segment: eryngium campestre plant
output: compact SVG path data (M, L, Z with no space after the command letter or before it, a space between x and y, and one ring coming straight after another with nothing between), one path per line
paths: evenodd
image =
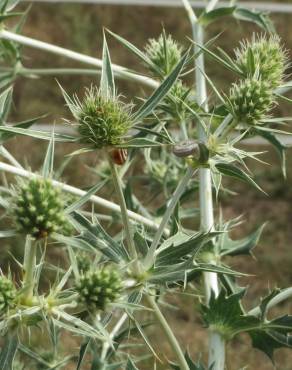
M77 127L80 137L80 141L83 143L90 144L95 148L99 148L121 144L123 138L133 124L131 113L131 105L122 102L119 97L111 96L105 97L97 87L92 87L86 90L85 97L81 103L76 97L74 107L70 108L74 110L74 114L78 121Z
M76 256L76 260L78 269L81 273L85 273L85 272L89 271L92 264L92 262L89 256L84 252L79 252Z
M120 296L122 291L122 282L119 273L115 271L109 267L105 267L101 269L96 271L89 271L82 275L80 277L76 284L76 290L79 294L79 299L80 303L84 304L89 311L100 310L104 310L107 304L115 302Z
M275 103L272 89L269 83L259 78L247 78L249 79L242 80L237 83L234 83L230 91L228 106L231 113L237 122L244 123L250 125L255 125L260 123L260 121L267 117L269 112Z
M55 232L67 233L69 228L69 224L64 212L65 203L60 189L53 186L51 180L40 178L34 178L29 180L21 182L16 186L12 200L12 215L17 228L20 233L28 234L38 239L41 238L46 237Z
M16 289L12 281L6 277L2 275L0 277L0 316L1 316L6 313L8 309L13 307L15 302L16 294Z
M246 77L254 75L254 68L257 70L262 80L270 84L271 88L276 88L282 84L287 63L287 58L286 51L282 48L280 39L278 35L273 35L268 38L265 36L253 36L252 41L245 41L241 43L241 47L236 50L236 62ZM253 57L253 63L251 60Z
M175 41L173 39L171 35L167 35L163 32L158 39L149 39L149 40L145 47L146 54L152 63L156 66L163 76L167 75L171 72L182 57L182 47ZM154 74L157 75L157 71L155 69L151 69Z

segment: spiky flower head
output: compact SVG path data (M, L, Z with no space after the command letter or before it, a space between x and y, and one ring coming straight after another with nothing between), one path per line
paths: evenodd
M254 34L252 41L245 41L241 43L241 47L236 50L236 62L245 75L246 77L254 74L256 70L262 80L270 84L271 88L276 88L282 84L284 77L285 70L287 66L287 54L281 44L281 39L276 35L272 35L268 37L264 36L255 36Z
M82 275L80 277L76 285L76 290L79 294L79 298L80 302L84 304L89 311L100 310L104 310L107 304L112 303L120 297L122 289L122 283L121 278L118 272L109 267L105 267L101 269L96 271L89 271Z
M55 232L68 233L70 227L64 212L65 203L60 189L53 186L52 181L48 179L38 178L33 178L28 180L19 182L14 191L12 202L12 215L19 232L31 235L36 238L41 238L46 237Z
M117 96L104 96L98 88L92 86L91 88L86 90L85 96L82 102L75 96L74 103L70 104L70 109L77 120L77 129L80 136L80 141L83 143L89 144L95 148L100 148L108 146L114 146L121 143L125 135L132 126L133 122L131 114L132 105L126 104Z
M249 78L245 80L242 80L238 83L234 83L230 91L229 100L229 109L238 122L244 123L250 125L260 124L262 119L266 118L269 112L272 108L274 104L273 92L269 84L261 79Z
M167 35L163 32L157 39L149 39L148 43L146 44L145 49L146 54L150 60L158 69L162 74L164 76L168 75L174 68L181 58L182 56L182 47L175 41L173 39L171 35ZM157 71L152 67L152 72L157 75Z
M0 275L0 315L2 315L7 312L8 309L13 307L14 305L15 300L16 296L16 289L12 281L6 277L2 275Z

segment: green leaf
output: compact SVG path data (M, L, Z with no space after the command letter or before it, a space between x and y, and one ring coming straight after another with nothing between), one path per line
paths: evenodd
M181 59L173 70L169 75L162 83L154 92L150 97L139 109L134 115L134 119L136 122L141 120L151 113L160 102L167 94L176 81L180 74L188 58L189 52L187 52Z
M4 120L5 120L11 104L12 92L12 87L9 87L2 92L1 91L0 98L0 124L3 124Z
M154 63L149 59L145 53L144 53L134 45L122 37L109 30L107 30L112 36L129 50L135 54L138 57L147 65L158 73L158 75L162 75L160 71Z
M236 8L235 6L230 6L228 7L220 7L208 12L206 12L204 11L200 16L198 22L199 20L199 23L205 26L206 26L215 21L219 18L233 14L233 13Z
M162 145L160 142L146 138L135 138L118 145L116 145L116 147L121 148L147 148L158 147Z
M48 146L44 162L42 170L42 175L44 178L48 178L52 176L53 172L54 160L54 150L55 146L54 137L54 129L52 130L51 139Z
M111 60L105 35L103 32L103 41L102 66L101 79L100 84L101 92L104 97L108 97L116 95L115 94L115 90L114 75L112 69Z
M9 133L9 138L15 134L27 136L40 139L43 140L51 140L51 132L48 132L22 128L20 125L25 125L29 126L34 123L38 119L34 119L14 126L0 126L0 132ZM79 139L77 138L69 135L54 133L54 137L55 141L60 142L75 142ZM0 139L1 137L1 141L3 141L3 136L6 137L1 134Z
M79 355L77 365L76 370L81 370L81 367L86 354L89 347L91 343L91 339L89 339L85 341L80 347Z
M126 370L138 370L138 369L130 357L128 357L128 360L126 366Z
M250 255L253 248L257 245L260 238L263 230L265 226L265 224L263 224L256 230L253 233L246 237L242 239L234 241L229 238L228 233L224 233L218 238L222 238L220 241L220 255L224 256L227 255L231 256L246 255Z
M18 339L16 335L8 337L8 334L5 338L4 344L1 351L0 356L0 369L3 370L13 370L13 364L14 358L16 354L18 346Z
M68 215L69 214L77 210L85 204L91 197L93 195L100 189L103 187L106 181L104 181L102 182L97 184L91 188L80 198L73 203L68 207L67 207L65 211Z
M237 7L234 12L233 14L235 18L241 20L250 22L254 23L268 32L273 33L275 32L274 26L273 26L272 22L267 14L259 11L247 9L242 7Z
M255 188L265 193L256 183L250 176L241 169L232 164L228 163L222 163L224 162L220 163L216 163L215 166L218 171L224 175L238 179L251 185Z
M261 130L256 132L265 139L271 144L272 144L277 151L279 155L281 162L281 167L283 175L286 179L286 152L287 146L280 141L277 137L277 136L270 132Z
M84 216L77 212L74 212L72 215L74 219L80 225L81 234L77 239L86 243L96 250L97 249L111 260L116 263L120 263L122 261L128 261L128 255L123 245L122 245L117 242L109 235L106 232L99 223L96 218L94 224L90 223Z

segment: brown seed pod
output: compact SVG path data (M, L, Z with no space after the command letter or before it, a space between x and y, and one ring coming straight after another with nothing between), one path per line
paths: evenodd
M112 159L114 163L118 165L122 165L126 162L128 154L127 150L125 149L115 149L110 152L110 154Z
M193 140L186 140L186 141L179 143L173 147L173 153L178 157L187 157L191 155L193 155L197 153L199 156L199 147L197 142Z

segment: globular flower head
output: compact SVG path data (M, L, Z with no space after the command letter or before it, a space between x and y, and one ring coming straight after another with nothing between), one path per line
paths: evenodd
M48 179L38 178L33 178L26 181L20 182L15 189L12 199L13 206L11 211L14 220L19 232L31 235L36 238L41 238L46 237L55 232L67 233L70 228L69 224L64 212L65 203L60 189L53 186L52 181Z
M13 307L15 302L16 294L16 289L12 281L6 277L2 275L0 277L0 315L6 313L8 309Z
M252 125L260 124L260 121L267 117L268 114L274 104L273 93L270 85L261 79L249 78L245 80L242 80L238 83L234 83L230 91L229 100L229 109L237 121L245 124Z
M79 298L80 302L86 306L89 311L100 310L104 310L107 304L115 302L119 298L121 294L122 288L122 283L121 278L118 272L109 267L105 267L101 269L96 271L89 271L82 275L80 277L76 284L76 290L79 294Z
M255 73L251 69L250 59L253 55L254 66L262 80L270 84L271 88L276 88L282 84L285 70L287 66L287 57L286 52L281 45L281 40L276 34L269 37L263 36L254 36L252 41L246 41L241 43L241 47L236 50L236 62L245 75L246 76L250 76Z
M163 32L158 39L150 39L145 47L146 54L151 61L161 72L165 76L169 74L174 68L181 58L182 56L182 47L175 41L173 39L171 35L167 35ZM151 71L155 74L157 72L154 70Z
M123 138L133 124L131 113L131 105L122 102L119 97L111 96L104 96L99 89L95 87L88 88L82 102L79 101L77 97L75 97L74 106L70 106L70 108L77 120L77 129L80 136L80 141L84 143L92 145L95 148L99 148L121 144Z

